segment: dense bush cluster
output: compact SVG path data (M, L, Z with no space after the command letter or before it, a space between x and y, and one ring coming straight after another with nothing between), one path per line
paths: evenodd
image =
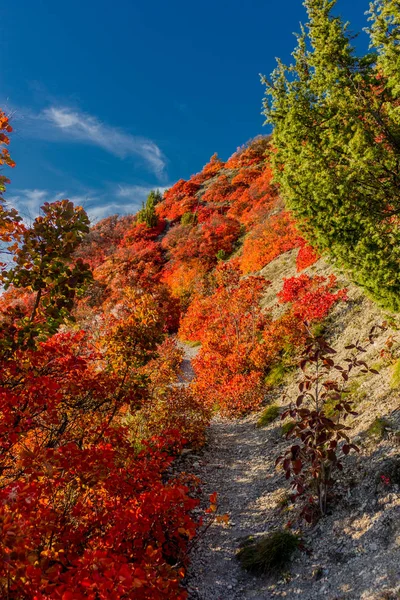
M43 206L42 214L28 227L1 201L1 237L4 249L15 257L13 264L4 264L1 279L6 290L1 299L0 372L0 597L20 599L49 599L186 598L181 582L185 572L187 543L195 534L197 524L190 513L197 504L188 479L166 478L165 473L184 443L201 443L209 414L190 394L171 389L180 371L181 353L167 333L177 328L179 308L159 276L164 254L156 240L166 223L148 218L153 202L149 202L143 218L107 219L90 231L85 211L64 200ZM142 411L146 411L146 429L140 431L131 424ZM14 165L4 148L1 162ZM1 115L2 129L10 130L6 117Z

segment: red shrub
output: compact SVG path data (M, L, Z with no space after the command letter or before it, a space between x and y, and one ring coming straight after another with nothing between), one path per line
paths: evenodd
M306 243L300 247L296 260L296 264L297 272L299 272L305 269L315 263L320 257L316 250L310 246Z
M196 194L199 189L199 184L192 180L186 181L181 179L165 192L163 200L158 204L156 206L156 211L159 217L165 218L172 221L176 221L184 214L192 210L198 202Z
M320 320L326 317L333 306L336 302L347 298L347 291L344 289L340 290L335 293L331 290L335 289L337 282L336 278L333 274L327 279L321 276L311 277L305 274L285 280L282 290L278 293L278 297L281 303L292 303L292 312L299 320L311 322L316 320Z
M173 226L163 240L162 245L169 253L171 259L184 262L194 259L200 259L203 263L211 266L215 264L217 253L222 250L227 256L233 251L234 245L240 234L240 226L238 222L222 215L216 214L212 214L209 219L198 225L177 225Z

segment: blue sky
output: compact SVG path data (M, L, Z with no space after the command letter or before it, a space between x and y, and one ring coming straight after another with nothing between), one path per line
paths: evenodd
M14 0L0 6L0 103L11 115L15 132L12 137L11 153L18 166L11 172L12 183L6 197L28 217L34 217L43 201L66 197L84 206L95 221L109 214L135 212L150 189L167 187L181 177L186 178L200 170L215 151L225 160L243 143L266 130L261 113L263 91L258 74L269 74L274 68L276 55L288 62L295 43L292 33L299 30L299 22L306 20L301 0L205 0L198 2L187 0L118 0L113 3L103 0L70 0L66 2L51 0ZM351 22L352 31L360 31L366 24L367 0L338 0L336 12ZM365 51L368 38L362 33L358 43Z

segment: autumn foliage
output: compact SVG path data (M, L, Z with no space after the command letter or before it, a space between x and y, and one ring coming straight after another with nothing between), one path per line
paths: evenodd
M280 212L266 220L254 228L244 243L241 264L243 272L246 273L257 271L269 263L278 256L301 245L302 239L296 231L293 219L287 212Z
M2 270L2 283L7 289L1 300L2 334L0 338L0 594L2 598L32 599L186 598L181 582L185 572L187 543L194 535L197 525L190 513L197 504L186 481L163 475L189 436L202 437L208 418L199 416L199 426L194 433L192 421L163 419L148 423L147 432L135 436L129 420L146 406L155 406L171 393L171 383L179 374L181 354L166 336L173 323L177 307L164 284L157 281L162 258L155 239L160 230L149 233L131 219L101 223L90 233L84 210L65 200L43 206L42 213L30 227L22 225L17 213L2 204L2 240L15 259ZM184 403L171 398L177 418ZM8 153L3 152L4 162L12 166ZM192 410L203 414L195 401ZM2 126L9 129L4 116Z
M320 276L316 276L312 277L305 274L285 280L282 290L278 293L279 302L283 303L291 303L291 309L294 316L300 320L310 322L321 320L325 318L335 303L342 299L346 299L346 290L333 291L337 286L336 276L332 275L327 278Z
M163 196L155 191L136 216L108 217L91 228L84 210L65 199L45 206L30 228L1 199L0 236L5 254L1 279L4 290L0 300L0 521L0 596L6 598L48 600L133 598L141 600L183 599L188 596L181 583L186 573L188 545L202 520L194 517L197 482L192 476L172 477L170 467L185 444L196 449L204 444L206 429L215 407L227 415L241 414L258 407L265 397L265 374L284 352L301 352L305 339L302 320L322 320L336 302L345 298L345 291L336 291L336 280L304 275L286 281L277 299L285 309L277 319L261 304L270 284L262 276L250 275L287 250L299 247L298 268L303 269L317 258L297 232L292 218L282 207L268 162L269 139L260 138L238 150L225 164L215 155L199 174L176 183ZM193 362L194 380L185 382L181 370L183 354L176 342L176 333L182 340L202 344ZM10 129L6 115L0 114L2 165L13 167L7 148ZM1 176L3 192L9 180Z
M193 362L196 378L193 386L196 394L211 406L217 404L225 413L242 412L258 406L263 397L262 382L262 370L256 364L254 359L266 318L262 313L259 303L262 295L268 284L263 278L251 277L242 280L238 263L233 261L220 265L215 272L215 280L212 293L208 295L200 295L192 301L181 324L180 335L187 340L200 341L202 346L199 354Z

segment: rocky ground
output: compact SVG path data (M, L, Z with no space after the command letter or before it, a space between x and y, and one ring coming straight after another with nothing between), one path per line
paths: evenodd
M360 456L350 458L340 489L342 496L330 515L321 520L313 529L303 530L304 540L309 553L299 551L287 571L281 577L265 578L250 576L242 571L235 555L240 544L247 536L270 531L285 524L290 518L291 511L281 505L288 488L282 473L276 472L274 465L276 458L288 442L281 436L279 422L264 428L256 428L256 415L235 422L216 418L210 429L208 446L201 456L190 457L192 469L204 482L204 502L212 492L217 491L219 496L219 513L229 513L230 521L228 525L215 523L208 528L195 547L188 582L192 600L257 600L279 597L290 599L312 600L321 598L350 600L389 599L400 598L400 498L398 485L385 486L380 480L380 474L387 471L385 463L396 458L396 451L390 441L380 443L372 454L364 450Z
M336 499L329 514L312 527L302 526L302 535L306 551L297 551L286 572L274 577L254 577L242 571L236 557L237 551L246 536L262 534L283 526L289 521L295 521L296 510L287 500L289 487L282 472L275 468L275 461L290 442L282 436L280 419L263 428L257 428L257 413L235 421L215 417L210 427L207 446L199 453L186 452L185 469L198 475L203 482L203 506L207 505L209 493L218 492L219 514L229 514L229 524L215 522L204 531L193 550L187 582L191 600L258 600L272 598L312 600L388 600L400 598L400 412L399 387L393 384L393 360L382 359L382 352L391 336L400 343L400 332L388 328L367 350L365 356L369 365L380 370L380 375L357 375L353 388L359 414L352 423L352 438L360 447L361 453L347 456L344 461L345 467L336 484ZM349 303L338 306L327 325L327 335L330 342L338 351L337 360L343 360L346 354L344 346L358 338L364 342L372 325L383 322L385 315L356 288L349 286ZM286 382L265 400L284 407L296 392L296 372L289 375ZM274 287L279 286L277 272L284 278L293 275L293 259L285 255L266 268L265 276L273 273ZM370 433L370 428L377 418L384 419L385 426L378 436ZM321 262L313 270L320 274L331 272L328 266ZM265 306L270 309L276 290L265 299ZM190 355L184 369L190 379ZM383 482L381 476L390 474L390 485Z

